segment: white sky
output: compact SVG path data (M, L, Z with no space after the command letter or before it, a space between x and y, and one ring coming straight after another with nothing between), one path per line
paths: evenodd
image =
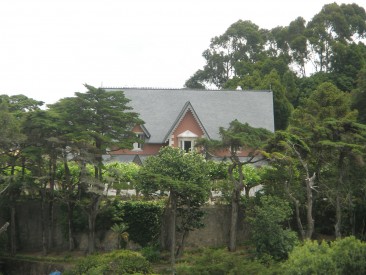
M141 87L182 88L185 82L197 69L201 69L205 63L201 53L209 47L211 38L223 34L230 25L240 19L250 20L261 28L270 29L277 26L285 26L300 15L308 22L326 3L355 3L366 8L366 0L341 1L323 0L256 0L252 1L240 0L0 0L0 94L23 94L29 97L52 104L61 98L73 96L75 92L85 92L84 83L99 87Z

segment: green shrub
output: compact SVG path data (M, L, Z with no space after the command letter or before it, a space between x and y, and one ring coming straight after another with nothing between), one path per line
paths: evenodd
M177 274L182 275L219 275L230 275L253 274L270 274L270 270L258 261L253 261L248 258L248 256L238 253L233 253L229 252L225 249L204 249L201 253L195 254L190 257L185 257L184 261L177 264L176 268Z
M366 244L358 240L354 237L348 237L343 239L337 240L329 244L325 242L319 243L315 241L307 241L303 244L297 247L291 252L287 261L283 265L284 274L362 274L366 274Z
M161 218L163 211L164 206L162 202L152 201L126 201L120 203L119 207L124 214L122 219L124 223L128 226L129 239L141 245L141 246L145 246L155 242L158 240L160 234Z
M64 272L65 275L84 275L117 274L134 274L138 273L143 274L151 274L151 270L150 263L139 253L131 251L125 250L121 250L105 254L95 255L91 255L79 260L74 269Z
M296 247L293 250L289 255L288 259L283 266L284 270L284 274L339 274L337 270L336 264L330 256L330 248L328 244L324 242L320 244L316 241L307 241L302 244Z
M284 228L284 224L290 217L292 213L292 210L288 202L277 197L271 196L262 196L259 203L253 207L252 211L248 211L248 219L251 230L251 240L256 248L258 256L267 258L270 256L277 260L287 258L288 253L291 251L298 242L297 234L293 231Z
M148 261L152 263L155 262L159 261L161 257L160 256L160 252L158 248L159 247L153 246L148 246L143 248L142 248L140 252Z

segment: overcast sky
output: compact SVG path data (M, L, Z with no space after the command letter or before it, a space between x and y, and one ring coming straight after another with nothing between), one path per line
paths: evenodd
M256 0L252 1L238 0L16 0L0 0L0 94L23 94L29 97L52 104L61 98L73 96L75 92L85 92L84 83L99 87L141 87L182 88L186 80L198 69L203 68L204 60L201 54L209 45L210 39L223 33L233 23L239 20L250 20L261 28L271 29L277 26L285 26L300 15L308 22L326 3L355 3L366 8L366 0L341 1L307 0L300 1L296 0Z

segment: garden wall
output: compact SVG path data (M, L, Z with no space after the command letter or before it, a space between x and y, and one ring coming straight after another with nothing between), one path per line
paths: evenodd
M189 233L187 241L187 247L218 247L228 245L230 222L230 206L208 206L204 208L206 214L204 217L204 227ZM18 250L23 252L32 251L42 251L42 233L40 209L41 209L39 201L28 201L17 206L17 213L18 243L17 241ZM60 212L60 207L55 204L54 213L55 218L54 241L54 250L60 251L68 249L68 242L61 229ZM115 249L117 246L117 239L113 232L109 231L107 232L98 232L96 243L97 249L106 251ZM239 211L240 214L238 226L238 243L241 243L248 238L248 228L243 221L243 211ZM75 235L75 241L77 246L76 250L87 251L87 233ZM0 213L0 224L5 223L8 219L4 213Z

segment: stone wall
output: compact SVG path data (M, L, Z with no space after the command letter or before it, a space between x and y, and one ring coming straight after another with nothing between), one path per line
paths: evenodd
M205 213L204 220L205 225L203 228L190 232L186 245L189 247L198 247L202 246L211 247L215 247L226 246L229 241L230 215L230 206L208 206L204 208ZM42 251L42 231L41 226L40 203L37 201L27 201L17 207L18 250L23 252L30 251ZM54 211L55 215L54 246L54 250L62 251L68 249L68 242L61 229L60 212L60 208L56 205ZM117 246L117 239L115 233L110 231L106 232L97 232L97 236L96 243L97 249L105 251L114 250ZM238 243L245 241L248 237L248 229L243 220L243 211L239 211L240 214L238 226ZM87 251L87 233L75 235L75 239L77 246L76 250ZM6 222L4 213L0 213L0 225Z
M198 247L202 246L209 247L217 247L224 246L228 245L229 241L229 235L231 210L229 206L212 206L204 208L205 214L204 218L204 222L205 226L203 228L190 232L187 241L187 246L192 247ZM244 211L239 211L237 240L239 244L248 239L248 226L245 225L244 220Z

